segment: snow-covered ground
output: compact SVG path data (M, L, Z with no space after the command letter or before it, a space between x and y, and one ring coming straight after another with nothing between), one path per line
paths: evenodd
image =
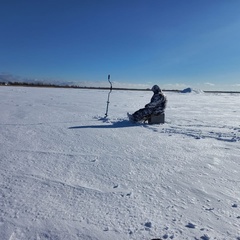
M166 110L166 123L162 125L132 124L127 120L126 113L142 108L150 99L153 93L141 91L112 91L110 98L108 117L104 119L108 91L98 90L60 89L9 87L0 87L0 240L7 240L111 240L190 239L230 239L240 239L240 111L240 94L226 94L166 93L168 100L168 106Z

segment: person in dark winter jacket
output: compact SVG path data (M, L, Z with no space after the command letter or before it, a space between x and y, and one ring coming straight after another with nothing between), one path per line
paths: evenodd
M132 114L132 115L128 113L129 120L133 122L140 122L146 120L150 115L155 114L153 115L163 114L165 110L166 106L167 100L166 96L165 96L158 85L154 85L151 90L152 90L154 94L153 95L151 99L150 103L146 104L144 108L140 109Z

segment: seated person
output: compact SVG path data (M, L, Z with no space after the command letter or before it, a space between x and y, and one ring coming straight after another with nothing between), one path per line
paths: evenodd
M133 122L140 122L146 120L150 115L155 114L153 115L163 114L166 107L167 99L165 95L162 92L158 85L154 85L151 90L152 90L154 94L153 95L151 99L150 103L146 104L144 108L140 109L134 113L132 115L128 113L129 120Z

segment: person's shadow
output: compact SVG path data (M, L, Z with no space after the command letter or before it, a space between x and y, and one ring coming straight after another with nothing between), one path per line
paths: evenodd
M94 128L121 128L132 127L140 125L144 125L145 124L137 123L132 123L128 120L122 120L115 122L111 123L108 125L94 125L78 126L74 126L67 128L70 129L77 129ZM106 119L102 118L100 119L98 119L104 123L109 121L106 120Z

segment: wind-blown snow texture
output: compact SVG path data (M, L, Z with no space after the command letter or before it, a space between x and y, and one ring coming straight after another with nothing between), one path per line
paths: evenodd
M152 96L152 92L114 91L110 95L109 115L107 119L103 119L106 109L107 91L99 90L55 89L10 87L0 87L0 198L0 240L70 240L81 239L85 240L168 239L240 239L240 233L240 151L240 116L239 111L240 95L224 94L167 93L168 101L166 112L166 123L162 125L132 124L127 120L126 112L133 112L147 103Z

